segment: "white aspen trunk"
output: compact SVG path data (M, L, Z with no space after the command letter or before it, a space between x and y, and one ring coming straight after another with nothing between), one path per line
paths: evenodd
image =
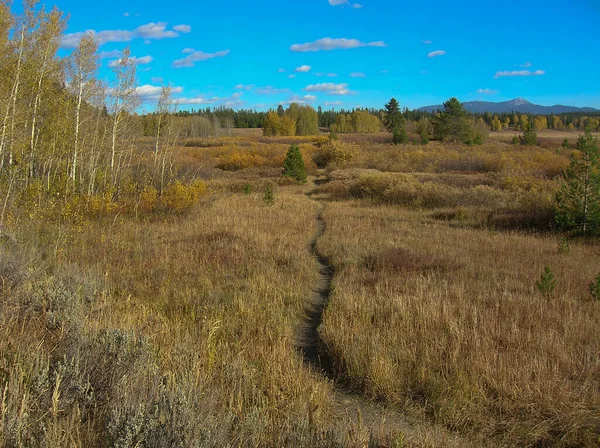
M82 101L83 93L83 80L80 75L79 83L79 87L77 104L76 109L75 130L74 141L73 158L72 162L71 179L74 184L76 180L77 163L78 153L79 136L80 126L80 113Z
M21 37L19 45L19 53L13 86L11 90L11 95L7 103L6 112L3 121L2 135L0 139L0 169L4 168L4 154L6 146L6 131L11 109L12 107L12 115L11 136L14 136L14 128L16 109L16 101L20 85L20 79L22 59L24 47L24 39L25 29L24 25L21 30ZM9 165L12 165L13 158L12 147L11 143L11 150L9 158Z

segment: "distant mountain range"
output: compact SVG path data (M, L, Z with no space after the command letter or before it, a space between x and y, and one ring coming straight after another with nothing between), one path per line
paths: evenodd
M600 110L588 107L582 108L561 105L547 106L536 105L522 98L517 98L510 101L500 102L494 102L474 101L462 103L465 109L472 113L483 113L487 112L499 114L515 112L529 114L540 115L557 114L575 112L600 112ZM443 105L434 105L420 108L420 111L434 112L443 109Z

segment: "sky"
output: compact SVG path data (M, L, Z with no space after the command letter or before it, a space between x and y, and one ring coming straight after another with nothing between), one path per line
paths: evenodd
M402 107L416 108L441 103L453 95L462 101L504 101L520 97L537 104L600 107L600 33L596 32L600 19L600 1L514 0L429 0L425 2L393 0L275 0L179 1L149 0L88 2L79 0L56 0L55 6L69 15L68 28L61 42L61 55L67 55L77 43L83 33L93 31L100 44L101 78L111 80L111 66L127 44L137 62L139 89L145 111L153 108L162 83L170 83L179 109L194 109L220 106L263 110L295 102L328 108L381 107L392 97L397 98Z

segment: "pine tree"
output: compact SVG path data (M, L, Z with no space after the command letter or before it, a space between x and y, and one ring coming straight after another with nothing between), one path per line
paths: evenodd
M288 151L287 156L284 162L284 171L283 175L290 177L302 183L305 183L307 177L305 165L301 154L299 149L297 145L292 145Z
M388 132L393 133L396 128L400 129L404 127L404 119L402 115L400 110L398 101L393 97L389 102L385 104L385 110L384 125Z
M600 154L598 146L598 139L593 137L587 130L584 136L580 136L577 145L579 156L573 158L570 166L564 174L564 181L559 190L556 197L555 218L558 224L564 229L580 235L594 235L600 233Z
M444 103L444 109L439 116L434 119L433 126L434 139L441 141L455 141L466 143L470 143L472 138L472 129L462 104L455 98L451 98Z
M393 140L394 145L402 144L407 142L408 138L407 134L403 126L402 127L398 127L394 128L393 133L392 142Z
M274 193L272 188L271 185L268 185L264 193L263 197L263 201L265 205L270 206L274 205L275 201Z
M524 134L521 138L521 144L529 146L533 146L537 145L537 136L536 127L532 124L526 121L523 125L523 130Z
M590 283L589 287L590 293L593 299L600 302L600 274L598 274L593 282Z
M546 265L540 277L540 280L536 282L536 286L539 291L547 298L554 292L556 285L556 281L552 272L551 268Z

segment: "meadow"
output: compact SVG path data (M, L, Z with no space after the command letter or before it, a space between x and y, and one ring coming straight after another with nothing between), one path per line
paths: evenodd
M93 213L75 203L40 209L30 191L9 207L1 244L0 363L0 447L25 446L205 447L214 446L415 446L597 446L600 442L600 304L590 297L588 285L600 271L600 243L593 239L568 239L556 229L552 215L554 197L573 150L561 146L562 135L539 147L514 146L493 138L480 147L442 143L391 145L386 134L301 137L265 137L247 130L235 136L187 140L174 150L171 170L182 183L159 201L152 192L140 193L132 207L100 197ZM330 376L304 361L299 342L321 275L316 253L330 266L331 289L320 329L320 357L331 366ZM310 178L300 185L280 175L289 145L298 144ZM556 279L556 289L543 294L535 285L547 265ZM152 152L142 140L133 156L143 164ZM274 204L264 199L266 189L274 191ZM321 214L325 230L319 235L317 215Z

